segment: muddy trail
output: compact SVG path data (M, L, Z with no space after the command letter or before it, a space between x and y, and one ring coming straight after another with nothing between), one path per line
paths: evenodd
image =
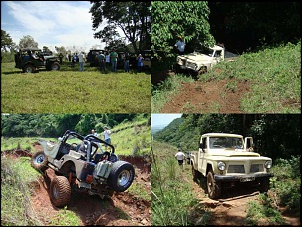
M196 112L205 113L215 112L226 113L243 113L240 107L240 99L250 92L250 85L248 81L244 80L226 79L219 81L210 80L206 82L197 81L197 77L195 83L182 82L178 94L173 97L163 106L159 112L164 113L198 113ZM152 74L152 83L156 84L164 80L169 77L175 76L175 72L169 71L155 74Z
M115 193L110 199L109 197L102 199L98 196L75 192L72 193L71 201L67 209L74 212L81 220L80 226L94 225L109 226L151 226L151 202L131 194L126 190L125 192ZM32 193L31 202L33 210L45 226L51 226L51 219L55 219L61 209L56 207L51 203L49 193L50 183L55 174L52 169L47 169L45 174L40 176L38 180L32 183L31 187L34 188L34 193ZM133 165L135 169L135 177L132 185L139 184L150 196L151 192L150 171L150 164L140 157L130 157L129 160ZM25 150L18 149L20 150L6 151L1 153L7 157L15 159L21 157L31 157L31 154ZM128 161L126 157L119 157L120 160ZM42 149L36 144L35 149L37 150Z
M193 188L194 193L197 197L204 210L200 211L199 209L194 210L191 216L193 221L196 225L200 225L202 219L200 218L204 215L204 211L209 211L210 215L208 221L207 221L209 225L218 226L246 226L247 224L246 220L247 214L247 206L249 201L258 201L259 192L257 189L248 187L240 187L229 189L225 189L220 199L214 200L207 197L206 190L206 184L205 180L203 181L194 182L191 178L189 179L184 173L184 177L186 181L191 183ZM300 226L300 218L290 213L285 207L281 207L275 206L275 208L281 211L283 217L286 223L285 225L296 226ZM267 226L272 225L264 220L258 220L258 225L262 225ZM191 167L188 163L183 167L185 167L185 171L191 171ZM269 189L268 194L272 193Z

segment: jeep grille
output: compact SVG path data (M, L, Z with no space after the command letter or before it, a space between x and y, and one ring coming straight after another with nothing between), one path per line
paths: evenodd
M228 173L245 173L244 165L229 165L228 169Z
M192 62L187 62L187 68L189 68L195 70L196 70L196 64Z
M251 173L256 172L263 172L264 171L263 166L262 164L252 164L251 167L250 171Z

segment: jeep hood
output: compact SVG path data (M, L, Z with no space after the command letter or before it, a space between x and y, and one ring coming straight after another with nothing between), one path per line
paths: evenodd
M211 156L216 156L233 157L247 157L245 156L252 157L260 157L260 154L253 152L249 152L241 150L243 149L234 150L218 149L213 151L212 150L209 154L213 155Z
M207 61L211 61L212 57L209 56L204 54L196 53L193 53L189 54L180 56L181 59L184 59L192 61L200 61L204 62Z
M44 56L44 58L45 60L50 59L56 59L56 57L54 56Z

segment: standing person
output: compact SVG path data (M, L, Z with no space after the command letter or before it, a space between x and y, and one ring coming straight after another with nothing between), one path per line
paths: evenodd
M112 65L112 70L113 72L117 72L117 65L118 55L116 51L112 51L110 54L111 63Z
M75 66L75 65L77 58L76 54L74 53L72 57L72 61L71 66L73 69Z
M60 64L62 64L63 56L63 54L61 52L59 55L59 60Z
M105 126L104 129L104 138L105 142L108 142L106 143L111 144L111 136L110 138L111 132L108 128L108 127ZM107 149L107 145L105 143L105 149Z
M67 52L65 58L68 63L69 60L69 54Z
M126 52L125 57L125 63L124 64L125 72L129 72L130 68L129 70L129 66L130 56L128 52Z
M109 52L106 52L106 65L109 69L110 65L110 56Z
M84 71L85 57L84 53L82 52L80 52L78 56L79 62L79 71L82 71L80 72Z
M178 163L182 168L183 166L183 162L185 159L185 154L182 152L181 151L179 148L178 151L175 155L176 160L177 159Z
M105 58L106 58L102 51L101 50L99 57L100 67L100 71L101 73L103 69L105 74L106 72L106 65Z
M143 67L143 61L144 57L143 59L142 54L139 54L137 58L138 64L138 72L141 72Z
M186 45L185 42L184 42L182 37L180 36L179 35L179 40L176 42L175 46L178 51L179 56L180 55L183 55L184 54L185 46Z

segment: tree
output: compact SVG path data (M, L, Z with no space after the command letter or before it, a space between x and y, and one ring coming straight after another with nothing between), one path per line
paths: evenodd
M15 44L9 34L5 31L1 29L1 51L8 52L8 50L11 50L15 48Z
M151 50L160 50L173 55L172 51L177 40L178 36L182 36L187 44L185 49L190 49L191 47L201 43L205 45L213 45L215 41L213 37L210 33L210 25L208 21L210 12L206 1L158 1L153 1L151 5L152 9L152 24L151 28L152 34L151 39L152 45Z
M38 48L38 44L34 39L34 38L29 35L25 36L22 36L24 37L20 39L19 46L20 50L22 48Z
M108 25L101 30L94 33L94 38L100 39L107 44L121 38L119 34L118 29L122 30L125 37L133 46L136 53L144 49L150 49L151 43L151 2L118 2L96 1L91 1L92 5L90 12L92 15L92 20L93 22L92 27L95 32L105 21Z

